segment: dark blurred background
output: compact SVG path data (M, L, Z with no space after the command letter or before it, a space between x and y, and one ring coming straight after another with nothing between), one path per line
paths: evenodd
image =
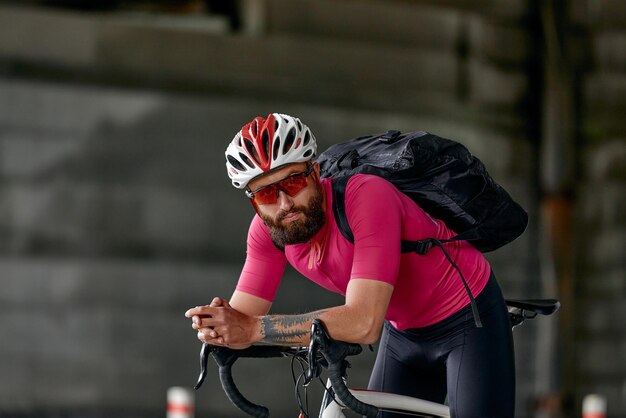
M626 5L623 0L248 0L233 1L167 0L25 0L0 3L0 417L164 417L167 387L194 385L198 370L197 354L200 345L183 314L186 309L232 292L245 252L245 235L252 211L241 192L231 187L225 172L223 151L238 129L253 117L279 111L297 116L310 126L322 147L356 136L393 129L430 131L462 142L485 163L494 177L530 212L531 224L522 238L488 256L508 298L558 297L564 305L556 317L532 322L515 331L518 378L518 417L580 417L583 396L594 392L606 397L609 417L626 417L626 28ZM297 416L288 361L238 363L235 377L252 400L269 405L277 417ZM342 302L289 270L274 307L274 312L300 312ZM209 380L197 396L197 417L242 417L225 399L212 366ZM351 382L364 387L373 356L367 354L352 362Z

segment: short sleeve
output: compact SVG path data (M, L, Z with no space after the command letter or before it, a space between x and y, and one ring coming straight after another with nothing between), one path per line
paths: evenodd
M259 297L272 302L275 296L282 278L286 264L286 258L284 252L278 249L272 241L267 227L257 214L252 221L248 232L246 260L239 278L236 289L243 292Z
M354 236L354 255L351 273L351 278L363 278L383 281L392 284L396 282L400 265L401 238L403 207L398 191L391 183L377 176L365 175L358 175L351 178L346 186L345 203L347 219Z

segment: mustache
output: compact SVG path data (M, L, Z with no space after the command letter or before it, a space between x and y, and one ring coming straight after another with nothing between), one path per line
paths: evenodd
M277 214L276 218L277 222L279 222L289 215L302 212L302 209L299 207L295 208L294 208L288 211L281 211Z

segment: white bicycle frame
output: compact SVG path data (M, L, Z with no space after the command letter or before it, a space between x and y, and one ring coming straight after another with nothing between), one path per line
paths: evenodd
M384 409L389 409L400 412L405 412L409 415L414 414L425 414L429 416L440 418L450 418L450 412L447 406L424 400L407 396L363 389L350 389L350 391L359 401ZM327 405L322 404L322 409L319 416L321 418L346 418L343 412L346 407L334 401L332 401ZM327 381L327 388L330 388L330 381Z

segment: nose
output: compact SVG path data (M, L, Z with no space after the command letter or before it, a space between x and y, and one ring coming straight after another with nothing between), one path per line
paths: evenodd
M293 200L288 194L281 190L279 190L278 199L279 206L280 210L287 211L288 211L294 206L294 202Z

